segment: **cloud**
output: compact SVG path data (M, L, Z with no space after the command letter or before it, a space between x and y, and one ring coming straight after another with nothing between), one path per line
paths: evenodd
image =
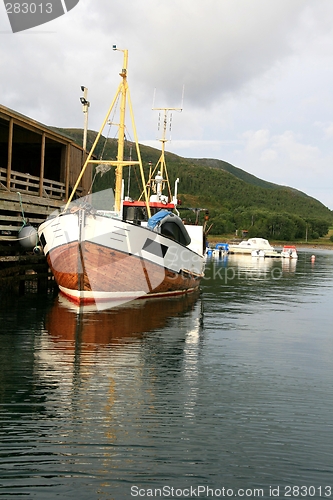
M333 122L327 123L316 122L315 125L316 126L321 130L324 136L324 138L329 140L333 138Z
M48 125L67 127L82 127L84 119L80 102L81 84L89 88L89 128L98 129L119 82L118 73L122 66L122 53L112 51L113 44L129 50L129 81L140 141L151 141L157 138L157 113L151 111L153 95L156 88L156 106L180 106L183 85L185 85L184 112L173 116L172 142L167 145L168 149L186 157L214 157L225 160L256 175L264 172L265 179L303 189L310 194L314 192L312 165L316 164L330 185L331 177L332 97L333 71L331 64L333 53L333 3L329 0L314 3L310 0L206 0L155 0L116 2L108 0L84 0L65 15L41 27L12 35L3 4L0 4L0 36L3 42L0 46L0 87L1 103ZM325 202L333 207L332 197L328 193Z
M320 199L328 206L332 206L333 196L331 187L333 179L332 172L326 167L333 164L333 153L325 155L318 147L302 142L302 138L297 136L294 132L288 130L279 135L272 135L266 130L264 135L261 131L249 131L244 134L244 145L238 152L238 161L241 166L246 165L245 170L261 178L278 184L289 185ZM260 143L255 138L265 136L265 140Z
M289 37L290 32L298 24L304 1L295 0L291 3L287 1L271 2L260 0L249 2L242 0L225 1L217 0L208 0L204 2L189 0L178 1L174 0L155 1L147 0L143 9L142 4L129 2L126 10L120 20L120 26L132 19L128 29L136 32L135 20L142 28L139 39L135 39L136 48L140 53L141 75L149 76L156 87L161 89L170 100L179 94L181 84L185 84L188 99L197 106L212 106L215 100L224 94L233 93L243 87L248 81L261 75L280 59L292 53ZM103 23L106 30L106 18Z
M269 131L267 130L259 130L255 131L248 131L243 134L243 135L247 142L246 147L249 151L254 150L262 149L266 147L270 138L269 135Z
M186 99L196 106L210 106L222 95L239 90L249 81L271 68L276 61L292 52L289 40L289 32L297 24L305 4L304 0L295 0L291 3L285 0L274 1L256 0L249 2L242 0L209 0L202 2L195 0L146 0L144 4L132 0L121 4L112 3L108 0L86 0L65 16L45 25L45 30L56 30L39 37L41 28L10 38L6 52L14 57L12 64L14 72L9 71L8 77L18 77L17 73L25 70L26 79L36 85L37 74L41 81L73 82L75 76L86 74L99 76L103 81L110 79L107 68L113 69L117 61L112 55L112 43L130 50L131 73L140 87L158 88L168 101L179 101L182 85L186 84Z

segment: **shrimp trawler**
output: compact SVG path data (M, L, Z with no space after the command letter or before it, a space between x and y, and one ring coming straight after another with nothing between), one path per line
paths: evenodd
M76 303L98 303L110 301L119 304L141 297L151 297L183 294L198 289L204 270L204 235L203 226L192 226L184 224L177 212L177 178L174 196L163 194L165 186L169 185L164 156L165 128L163 137L161 157L151 178L146 181L136 132L127 79L128 50L122 50L124 56L119 87L83 166L72 193L64 207L41 224L38 229L39 239L49 265L61 292ZM115 188L101 191L72 201L75 192L86 169L89 164L94 164L96 174L115 167ZM118 131L117 160L94 160L94 152L104 129L119 100L120 104ZM123 166L139 165L142 194L136 201L124 194ZM124 160L124 146L126 105L131 117L137 160Z

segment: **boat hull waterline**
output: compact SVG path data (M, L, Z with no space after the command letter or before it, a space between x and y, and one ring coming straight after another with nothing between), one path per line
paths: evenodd
M84 210L79 210L74 213L67 212L46 221L39 227L39 234L50 267L61 292L75 302L82 303L89 303L115 299L124 302L145 296L161 296L182 294L198 289L204 270L204 258L180 243L144 227L126 221L89 213Z

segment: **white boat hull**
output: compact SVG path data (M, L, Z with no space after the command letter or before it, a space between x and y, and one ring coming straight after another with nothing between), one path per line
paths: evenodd
M293 259L298 259L298 254L295 252L292 253L288 252L281 252L281 256L282 258Z
M249 240L245 240L240 243L236 245L232 244L229 244L229 254L244 255L270 257L281 257L281 254L272 247L267 240L260 238L250 238Z

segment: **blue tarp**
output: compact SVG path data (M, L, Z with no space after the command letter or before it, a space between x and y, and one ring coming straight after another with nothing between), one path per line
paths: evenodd
M229 249L229 247L228 243L217 243L215 247L216 250L226 251L226 253Z
M166 210L161 210L148 219L147 226L150 229L154 229L154 228L162 219L171 214L172 213Z

